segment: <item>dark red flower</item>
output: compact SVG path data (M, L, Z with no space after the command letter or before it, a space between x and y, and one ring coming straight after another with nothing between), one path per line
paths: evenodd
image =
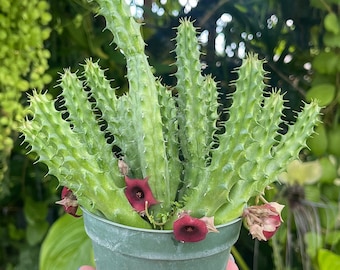
M272 237L276 232L282 223L281 212L284 206L279 204L275 202L270 202L263 205L251 206L245 209L243 215L245 219L246 224L249 229L249 231L253 238L257 238L259 240L264 240L266 241Z
M208 232L208 229L206 223L202 220L197 218L191 217L188 213L184 213L174 222L173 227L175 239L182 242L197 242L203 240L206 236Z
M145 211L145 208L154 205L158 203L158 202L154 197L148 183L148 177L147 177L143 179L130 179L129 177L125 176L125 181L126 185L125 194L132 207L138 212L141 212Z
M66 187L63 187L61 195L61 198L62 200L56 202L56 204L62 205L65 211L66 212L71 215L75 217L79 217L81 216L76 214L78 207L78 202L76 197L71 190Z

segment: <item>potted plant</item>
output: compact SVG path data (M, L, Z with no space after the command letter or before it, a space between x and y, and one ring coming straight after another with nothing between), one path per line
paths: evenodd
M89 59L84 63L84 72L81 76L66 69L61 77L60 85L63 90L56 110L55 103L46 93L35 92L30 97L29 118L23 123L22 131L31 150L39 155L38 161L47 164L50 174L55 175L63 187L61 203L68 213L77 216L78 205L82 207L86 231L93 240L97 269L191 269L225 269L230 249L237 239L243 216L252 236L263 240L270 239L281 223L281 205L266 202L263 196L266 187L273 183L289 162L297 158L318 119L320 109L315 101L308 104L297 115L295 124L288 125L288 130L284 135L280 129L284 106L284 98L280 91L276 90L265 96L263 60L252 54L248 55L237 72L239 77L234 83L236 90L232 96L232 104L228 110L228 121L219 120L219 103L216 83L211 76L202 76L196 29L188 19L181 20L176 37L176 71L177 84L172 88L163 85L159 78L155 78L144 51L145 44L140 32L140 25L130 15L129 7L122 0L98 0L101 14L106 18L107 28L113 33L115 42L126 58L129 93L118 97L98 64ZM261 198L265 204L247 207L248 202L255 197ZM113 143L109 144L104 136L108 133L114 137Z

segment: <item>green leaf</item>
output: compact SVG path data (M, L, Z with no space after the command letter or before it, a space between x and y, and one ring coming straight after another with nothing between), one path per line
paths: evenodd
M337 56L334 52L330 51L331 52L322 52L314 58L313 63L313 68L318 72L322 74L335 74L337 70L338 60Z
M243 5L238 4L234 4L234 7L238 10L243 13L246 13L247 12L247 8Z
M58 219L52 226L47 236L42 245L40 256L40 270L73 270L77 269L82 265L94 265L92 250L92 245L91 241L86 234L83 223L83 218L75 218L66 214Z
M329 74L320 74L318 71L313 77L313 81L311 83L311 87L314 86L326 83L334 82L335 81L335 77L333 75ZM339 66L340 68L340 64L339 62Z
M311 232L307 232L305 235L305 241L307 245L307 254L312 258L313 258L317 255L318 251L322 246L322 240L321 236L316 233Z
M340 269L340 256L334 253L324 249L320 249L318 253L317 257L319 268L320 270L339 269Z
M38 244L43 238L47 231L49 227L49 225L47 221L43 221L33 224L29 224L27 227L26 234L26 238L30 246L31 245L32 246Z
M318 101L320 107L321 106L326 106L330 104L333 101L335 93L335 86L332 84L326 83L324 84L316 85L309 90L306 96L307 100L310 101L314 99Z
M326 10L325 4L324 6L323 3L319 0L310 0L310 4L313 8L314 7L318 8L322 10Z
M39 246L33 246L25 245L24 247L20 248L20 252L18 264L15 265L15 268L11 268L9 267L3 269L10 270L28 270L26 269L34 270L38 270L38 262L39 250Z
M27 223L32 225L39 221L39 222L45 220L45 219L47 215L48 208L46 202L38 201L34 201L31 197L27 197L25 200L24 208L24 212Z
M11 240L17 241L22 240L25 236L25 231L22 229L17 228L13 223L9 223L7 226L8 234Z
M340 34L336 34L328 32L326 32L324 36L323 40L326 46L333 47L331 48L336 48L340 47Z
M325 242L329 245L334 246L338 243L340 242L340 231L332 231L327 234L325 238Z
M332 13L327 14L324 19L324 25L326 30L332 33L337 34L338 34L340 29L339 28L338 19L335 13L331 12Z
M333 228L337 226L336 224L338 217L338 198L337 196L336 201L327 201L327 207L322 210L320 209L318 214L321 226L324 228ZM337 187L336 189L334 184L328 186L333 192L334 190L334 195L332 194L331 193L330 196L335 195L336 192L338 197L338 192ZM325 194L324 195L325 189L322 189L322 194L325 199L327 195L329 195L329 191L328 194ZM335 239L334 237L333 241L337 241L336 237ZM325 184L321 185L325 187ZM327 197L327 198L331 198L329 197Z

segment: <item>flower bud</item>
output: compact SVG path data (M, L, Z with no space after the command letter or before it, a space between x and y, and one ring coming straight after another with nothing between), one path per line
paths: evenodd
M275 202L271 202L263 205L251 206L245 209L243 213L243 217L245 218L245 222L253 239L255 238L266 241L272 237L276 232L282 223L281 212L285 205L281 205Z
M129 169L128 165L126 163L123 158L122 158L118 160L118 167L121 174L125 176L128 175Z
M55 203L63 206L64 210L69 214L75 217L79 217L81 216L76 214L78 207L78 202L76 197L71 190L66 187L63 187L61 195L61 200L56 202Z

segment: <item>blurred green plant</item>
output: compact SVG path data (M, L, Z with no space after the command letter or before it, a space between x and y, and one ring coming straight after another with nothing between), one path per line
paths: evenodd
M50 82L52 78L46 72L49 66L48 61L51 53L45 47L45 42L49 38L51 30L48 25L51 20L48 1L40 0L24 0L20 1L0 0L0 128L0 203L1 207L0 232L1 243L0 248L0 269L13 269L14 265L18 269L36 269L36 259L39 253L39 246L49 227L47 220L50 192L42 194L39 189L34 190L38 186L24 184L39 174L36 170L34 174L25 173L29 166L28 159L21 155L17 143L18 133L17 128L24 114L26 93L30 88L43 89L44 85ZM17 189L17 183L21 184L22 189ZM47 183L39 186L49 186ZM32 188L35 192L30 192Z
M51 19L51 15L48 10L49 6L47 1L31 0L14 1L8 0L1 0L0 9L0 71L0 199L9 193L9 187L10 183L8 171L8 159L12 149L17 133L18 122L22 119L24 107L22 103L22 94L26 91L33 88L42 89L44 85L51 81L51 77L45 73L48 68L48 59L50 56L50 52L44 48L44 41L48 39L51 29L47 26Z
M321 158L328 155L334 155L338 162L340 157L340 102L340 12L340 5L339 1L331 0L317 1L315 0L311 3L324 14L322 22L317 26L311 29L312 35L313 47L311 51L314 56L311 66L314 72L312 79L311 86L306 95L307 101L315 98L319 100L321 106L324 106L323 115L323 124L318 126L318 135L310 139L309 144L313 156ZM329 170L325 168L325 174Z
M66 214L58 219L52 226L47 235L41 249L39 263L39 269L44 270L57 270L61 269L66 270L76 269L81 265L94 265L94 260L92 248L92 243L90 239L87 235L84 228L83 219L76 219L70 215ZM72 254L72 259L70 259L70 254Z
M328 179L323 178L324 174L320 159L302 162L294 161L287 167L287 172L281 174L280 179L283 185L272 191L272 196L279 199L281 203L285 203L287 206L283 216L285 222L276 237L271 242L276 269L321 269L329 263L319 259L320 252L327 249L328 253L339 253L340 244L339 217L339 190L334 183L330 183ZM310 158L308 150L301 156L305 158Z
M286 223L277 238L273 240L272 244L277 269L287 268L292 269L296 267L304 269L335 269L340 262L340 257L335 254L340 254L340 210L339 206L340 196L339 186L340 182L340 55L340 3L336 0L311 0L311 4L316 12L320 13L320 23L311 28L311 45L310 52L311 58L305 67L309 70L311 82L305 96L306 101L316 99L323 108L322 122L316 127L316 133L307 142L309 149L302 153L303 163L294 162L288 166L286 174L282 175L282 180L285 184L281 189L282 200L287 203Z
M314 231L306 234L305 239L306 243L310 246L314 247L315 243L319 243L315 248L308 249L307 252L312 261L314 266L323 269L337 268L340 264L340 257L335 254L340 254L340 211L339 207L340 195L339 187L340 183L340 68L340 2L335 0L326 0L322 1L312 1L312 4L322 11L325 15L319 27L311 30L313 31L315 56L312 62L312 66L314 74L311 86L307 93L307 100L318 98L324 107L323 112L323 124L318 127L319 133L310 139L309 144L312 157L316 158L321 165L322 169L322 174L317 185L314 189L319 188L316 192L324 210L320 213L321 235Z

